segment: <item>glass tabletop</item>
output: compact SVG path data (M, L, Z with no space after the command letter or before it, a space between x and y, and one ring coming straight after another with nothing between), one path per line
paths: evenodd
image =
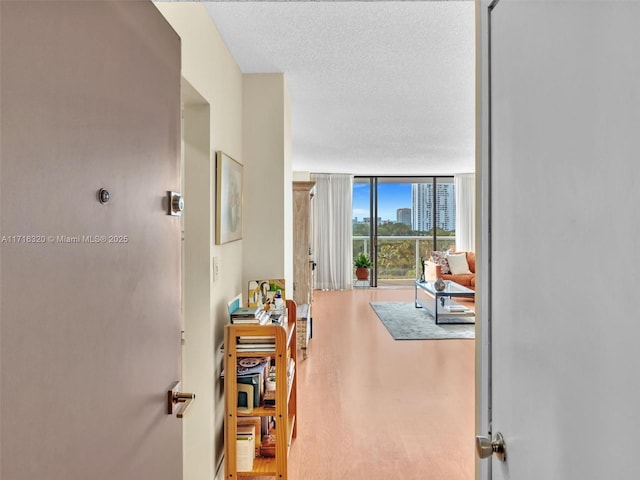
M474 295L475 291L454 282L450 280L444 280L445 284L445 289L441 291L437 291L434 286L435 281L422 281L416 280L416 287L423 289L433 295L460 295L458 296Z

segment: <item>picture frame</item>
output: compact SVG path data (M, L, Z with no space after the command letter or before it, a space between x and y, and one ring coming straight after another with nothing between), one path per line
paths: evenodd
M221 151L216 151L216 244L219 245L239 240L242 238L243 206L243 165Z
M248 300L247 305L250 307L264 307L267 305L272 305L277 291L280 290L284 300L286 298L285 291L285 279L264 279L262 280L250 280L248 287Z

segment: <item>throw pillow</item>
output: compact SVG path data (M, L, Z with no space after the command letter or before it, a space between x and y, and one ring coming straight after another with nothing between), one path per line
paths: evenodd
M467 252L466 254L469 267L470 272L475 274L476 270L476 261L475 252Z
M466 253L460 254L453 254L447 255L447 260L452 274L470 274L469 266L466 257Z
M450 274L450 269L449 264L447 258L446 252L438 251L432 251L430 255L430 261L440 266L441 266L441 274Z

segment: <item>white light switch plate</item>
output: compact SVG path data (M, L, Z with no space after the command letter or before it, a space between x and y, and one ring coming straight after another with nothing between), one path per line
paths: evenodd
M219 274L219 258L217 257L213 257L213 282L215 282L218 280Z

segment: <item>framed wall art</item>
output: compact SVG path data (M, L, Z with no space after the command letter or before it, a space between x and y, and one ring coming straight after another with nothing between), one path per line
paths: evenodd
M263 307L268 304L273 304L273 300L278 290L280 290L283 299L286 299L285 290L285 279L267 279L263 280L253 280L249 281L248 290L248 307Z
M216 155L216 194L217 198L216 207L216 244L222 244L242 239L242 225L243 217L242 213L243 197L243 166L223 152L217 150Z

